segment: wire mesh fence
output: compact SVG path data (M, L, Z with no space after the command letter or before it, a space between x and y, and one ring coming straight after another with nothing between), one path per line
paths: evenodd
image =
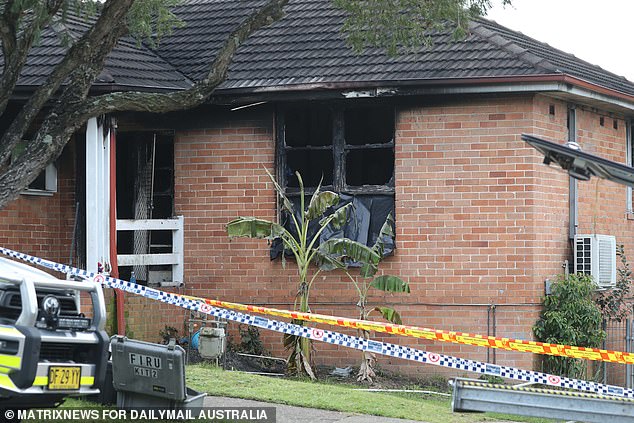
M633 326L634 322L631 316L626 319L621 321L604 321L604 329L607 335L602 347L605 349L628 352L634 352ZM630 388L634 385L634 381L633 366L616 363L609 363L603 362L598 366L596 374L598 380L605 384L615 385Z

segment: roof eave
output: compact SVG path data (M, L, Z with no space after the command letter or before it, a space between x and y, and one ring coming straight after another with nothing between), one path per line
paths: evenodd
M220 101L235 98L264 99L299 98L309 93L322 92L325 97L338 98L350 97L353 90L357 91L360 96L369 97L410 95L459 94L537 92L561 92L611 104L634 112L634 96L562 73L527 75L496 77L455 78L420 80L351 82L318 83L265 87L218 89L214 95Z

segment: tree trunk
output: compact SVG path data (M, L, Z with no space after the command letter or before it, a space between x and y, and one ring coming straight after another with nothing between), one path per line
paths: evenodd
M362 351L362 358L358 374L357 375L357 381L365 381L372 383L376 375L374 369L376 361L376 354L365 351ZM360 320L367 320L368 316L368 311L367 311L365 298L362 298L358 304L360 311ZM370 332L366 330L358 330L359 336L366 340L370 340Z
M0 140L0 210L16 198L39 174L45 167L59 156L72 134L90 118L111 112L141 110L149 112L162 112L186 109L202 104L225 78L232 59L238 47L251 33L281 18L282 9L288 0L269 0L253 12L230 34L218 52L207 76L188 90L169 94L123 92L88 98L88 89L102 68L106 57L127 29L124 24L126 14L134 0L109 0L105 4L97 21L71 49L42 86L37 88ZM7 163L10 154L39 114L43 119L43 124L35 131L35 140L28 145L17 161ZM52 101L63 81L68 81L63 93L54 106L42 116L44 105Z

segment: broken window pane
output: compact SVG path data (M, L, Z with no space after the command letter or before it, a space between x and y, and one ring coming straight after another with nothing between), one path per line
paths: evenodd
M323 146L332 146L332 118L330 110L325 108L313 107L297 107L299 108L287 112L285 121L286 127L285 135L286 147L292 147Z
M359 149L351 150L346 152L346 185L351 186L376 185L388 185L393 186L392 178L394 169L394 154L392 148L381 148L379 149Z
M322 188L337 192L341 197L340 207L349 202L354 204L349 222L340 229L329 228L321 233L320 242L330 238L344 236L369 246L373 245L388 214L394 210L394 150L395 112L392 106L368 106L364 103L352 102L334 102L328 105L318 104L307 106L292 104L282 109L279 117L278 172L290 198L296 202L299 184L295 172L300 172L308 192L317 186L323 177ZM271 254L272 259L283 251L280 242L273 243ZM286 220L285 225L292 232L294 227ZM386 248L386 253L390 253L394 240Z
M303 180L305 187L317 187L323 176L322 186L328 186L333 184L333 155L331 149L323 149L321 150L288 150L286 159L287 163L286 173L287 187L299 188L299 183L294 172L299 172Z
M345 129L345 141L346 145L383 144L392 142L394 135L394 111L392 107L386 107L367 107L351 108L346 110L344 115Z
M299 182L295 173L300 172L306 187L317 187L323 177L322 185L328 186L333 184L334 161L333 154L333 121L330 109L318 106L307 106L305 107L295 107L285 113L285 165L284 174L287 187L298 188Z
M360 107L347 109L344 114L345 140L345 185L349 187L371 185L380 185L393 186L394 158L393 148L394 128L394 112L392 107L380 106L376 107Z
M339 192L360 193L384 193L394 188L394 145L395 115L393 106L380 105L376 106L354 106L339 104L325 105L317 104L308 106L293 105L284 110L281 130L284 142L280 151L282 155L279 161L285 168L280 169L286 187L294 189L300 186L294 172L299 172L304 180L304 185L308 188L315 188L323 177L322 185Z

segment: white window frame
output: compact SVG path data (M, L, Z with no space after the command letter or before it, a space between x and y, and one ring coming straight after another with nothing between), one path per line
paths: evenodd
M57 192L58 185L57 176L57 168L53 162L47 166L43 172L45 173L45 188L41 189L31 188L29 187L22 191L22 194L27 195L36 195L47 196L52 195Z
M57 192L58 187L57 174L57 166L54 162L47 165L45 169L40 173L44 174L44 189L34 188L30 186L24 189L21 194L27 195L31 195L50 196ZM28 142L28 140L23 140L22 143L24 144Z

